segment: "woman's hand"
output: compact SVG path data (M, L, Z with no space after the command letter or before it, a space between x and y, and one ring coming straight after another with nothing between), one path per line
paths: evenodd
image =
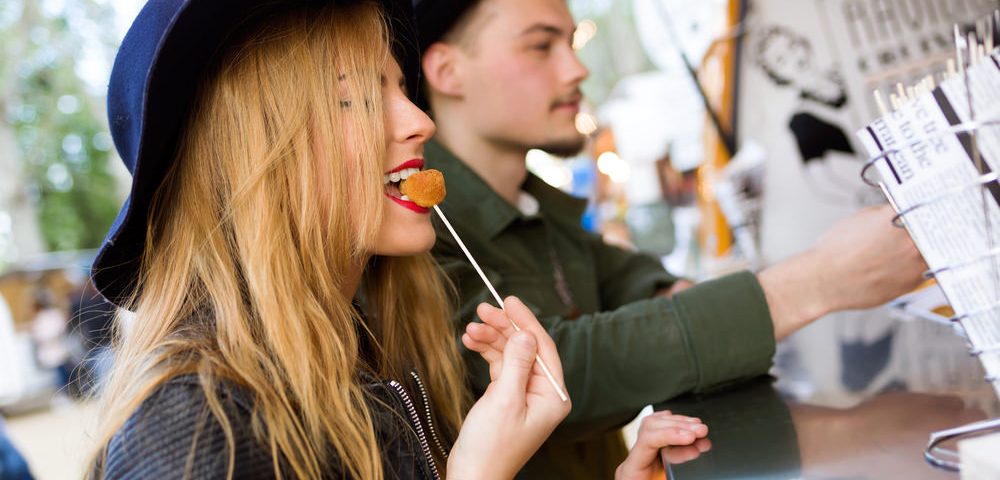
M484 394L471 408L449 457L447 473L449 478L466 479L511 479L544 441L556 426L570 411L571 403L561 399L535 360L536 353L544 360L555 379L565 390L561 365L554 342L527 307L515 297L507 297L502 310L483 303L476 310L484 323L470 323L461 339L466 347L479 353L490 365L491 382ZM513 328L511 319L521 328L519 333Z
M669 463L682 463L692 459L711 448L711 443L706 437L709 429L697 418L671 414L669 411L660 411L643 418L639 430L637 441L624 462L616 469L615 480L648 480L654 478L664 478L665 474L659 451L665 447L670 447L667 453Z

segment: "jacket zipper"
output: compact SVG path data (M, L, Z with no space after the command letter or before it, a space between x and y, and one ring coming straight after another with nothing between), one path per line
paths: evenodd
M418 437L421 448L431 470L433 477L437 480L441 479L440 475L433 457L417 411L411 398L400 383L394 380L390 380L389 385L399 394L412 421Z
M444 447L437 434L433 423L429 397L418 374L414 371L410 371L410 374L415 381L420 391L425 409L425 414L432 440L445 459L447 459L449 452Z

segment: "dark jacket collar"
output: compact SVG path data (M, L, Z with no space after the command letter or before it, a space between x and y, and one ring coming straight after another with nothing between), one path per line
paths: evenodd
M524 216L517 208L504 199L485 182L480 176L437 141L431 140L425 147L425 155L429 168L439 169L445 176L447 195L441 207L449 218L461 218L463 224L491 238L502 232L516 220ZM533 174L529 172L521 189L538 200L541 214L551 219L574 222L578 226L588 201L570 195L548 184Z

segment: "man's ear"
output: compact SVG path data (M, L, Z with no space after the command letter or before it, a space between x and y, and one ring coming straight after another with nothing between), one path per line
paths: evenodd
M431 90L450 96L462 96L463 92L460 63L461 61L459 47L441 42L436 42L427 48L422 57L422 68L425 80Z

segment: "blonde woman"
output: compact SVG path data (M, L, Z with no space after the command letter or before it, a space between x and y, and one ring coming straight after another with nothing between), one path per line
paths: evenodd
M435 239L427 211L400 197L397 182L382 182L392 172L421 168L422 145L435 130L431 120L408 100L401 64L417 71L406 49L408 28L404 7L363 1L152 0L144 7L124 40L114 67L109 90L109 119L118 150L134 176L131 195L95 264L95 282L107 298L136 313L132 323L122 326L114 371L104 391L105 418L93 475L109 478L402 478L425 477L510 478L571 407L531 370L536 349L561 379L555 348L524 306L512 299L507 310L532 332L510 337L484 323L473 326L465 342L497 363L497 387L473 407L460 434L466 404L463 372L447 321L446 291L427 252ZM507 320L501 310L484 310L486 320Z
M464 375L448 321L446 290L427 252L435 240L427 210L401 196L396 179L422 167L422 147L434 130L433 122L406 97L416 86L417 64L408 1L250 0L151 0L137 17L117 56L109 88L109 118L117 149L133 174L132 190L95 263L94 280L102 295L135 314L119 331L115 368L103 390L104 416L92 476L103 478L511 478L569 410L533 363L537 352L563 382L554 344L527 308L511 297L504 311L484 305L478 311L484 323L471 323L461 341L489 361L495 382L469 410ZM522 326L522 333L512 332L507 314Z

